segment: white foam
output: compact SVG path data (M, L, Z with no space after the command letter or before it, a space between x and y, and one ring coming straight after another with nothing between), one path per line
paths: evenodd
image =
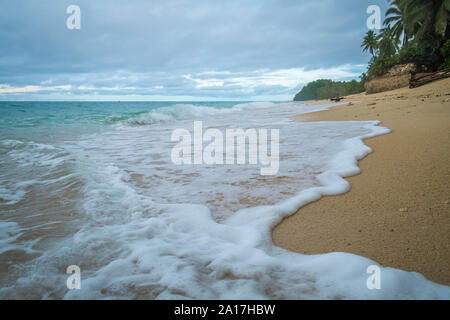
M98 135L86 135L79 141L68 143L64 148L77 156L79 173L85 182L82 212L84 216L79 219L80 229L74 235L54 244L30 264L19 280L0 289L1 297L63 297L67 299L130 298L167 299L376 299L415 298L419 299L450 298L450 288L427 281L422 275L389 268L381 268L381 290L369 290L366 286L368 266L378 263L346 252L310 256L293 253L273 246L270 229L285 217L297 211L300 207L325 195L338 194L348 190L350 184L341 177L358 173L357 161L372 150L363 144L362 139L389 132L375 121L294 123L287 116L329 106L303 107L293 104L271 105L248 104L223 111L202 110L197 114L191 110L176 121L156 122L149 126L119 125ZM258 168L250 165L221 167L203 166L177 167L170 162L170 132L175 128L192 126L192 121L202 119L209 127L277 127L281 129L280 170L278 177L261 178ZM68 291L65 287L66 275L60 272L73 263L82 268L82 290Z
M16 188L18 187L9 188L3 185L0 185L0 204L12 205L17 203L24 198L26 192L24 189Z
M28 253L32 253L36 251L31 248L37 243L38 239L26 241L20 239L23 233L23 229L17 223L9 221L0 221L0 254L10 251L14 251L14 250L27 252Z
M0 254L9 250L13 250L17 247L12 243L19 238L20 234L20 227L17 223L11 222L3 221L1 222L0 223Z

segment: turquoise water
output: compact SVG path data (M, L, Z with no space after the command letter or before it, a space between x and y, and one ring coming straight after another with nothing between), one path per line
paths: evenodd
M102 126L106 126L110 125L145 114L152 110L180 105L187 105L203 107L210 107L220 109L229 108L242 102L128 102L10 102L0 101L0 139L7 139L16 140L29 139L34 141L38 140L43 141L49 139L53 140L75 134L90 132L94 130L99 130ZM177 119L177 114L172 111L173 118ZM61 137L57 137L60 133Z

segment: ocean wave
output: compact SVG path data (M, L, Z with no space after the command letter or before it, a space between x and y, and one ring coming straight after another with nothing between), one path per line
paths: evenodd
M40 239L28 240L20 240L20 238L23 234L23 230L18 223L9 221L0 221L0 255L8 251L18 250L23 251L27 253L33 253L37 251L33 249L34 244Z
M17 203L21 201L24 197L26 193L25 189L20 187L17 183L15 186L9 187L3 185L2 186L0 181L0 205L4 204L5 205L12 205Z
M78 204L82 213L77 230L62 239L58 239L37 258L22 266L17 281L12 281L0 288L0 298L133 299L388 299L411 298L450 298L450 288L430 282L421 275L381 266L369 259L348 253L333 253L309 256L286 251L273 245L270 230L280 221L308 203L326 195L339 194L348 190L350 184L342 177L359 173L357 161L370 152L363 139L386 133L389 129L378 127L379 122L307 123L279 122L282 116L299 113L298 107L283 109L268 103L242 103L229 108L219 108L191 105L172 105L134 116L121 122L126 126L148 125L158 122L207 117L218 118L214 126L280 125L283 129L283 161L280 172L284 177L263 178L251 168L236 166L221 166L174 167L167 158L171 145L164 125L138 130L106 130L99 134L91 134L74 143L72 153L77 156L77 173L83 181ZM67 290L65 269L74 263L83 268L81 290ZM368 290L367 285L367 266L378 265L382 275L382 290ZM216 215L222 208L231 211L221 216ZM277 196L289 190L288 196ZM41 151L52 152L44 147Z
M213 116L227 113L236 112L252 109L268 108L274 105L272 102L252 102L250 103L242 103L226 108L189 104L176 104L151 110L147 112L138 114L120 122L122 124L134 126L142 126L149 125L160 122L165 122L177 120L200 119L206 116Z
M0 180L0 205L14 205L22 201L26 196L31 186L39 184L51 184L71 177L71 173L68 167L73 159L71 154L63 148L54 145L29 141L23 141L10 139L0 140L0 153L2 156L0 159L0 169L3 173Z

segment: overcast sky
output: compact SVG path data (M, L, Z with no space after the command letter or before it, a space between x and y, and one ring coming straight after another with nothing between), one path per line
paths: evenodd
M366 68L370 56L361 52L360 44L366 31L367 7L372 4L379 5L384 15L388 0L126 0L15 0L2 2L0 13L0 100L290 100L300 88L310 81L322 78L341 80L357 79ZM81 30L69 30L66 25L68 5L77 4L81 10Z

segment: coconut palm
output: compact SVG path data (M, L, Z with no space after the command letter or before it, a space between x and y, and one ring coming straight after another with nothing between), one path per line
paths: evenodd
M380 54L380 56L385 57L390 57L394 55L397 51L399 47L399 39L395 37L394 30L389 25L384 28L383 28L378 36L378 40L379 42L378 46Z
M405 6L405 30L414 30L415 38L420 41L431 34L434 34L440 37L445 37L448 28L450 15L450 0L403 0L401 4Z
M413 30L408 30L407 27L408 26L406 22L407 18L407 12L406 10L408 1L402 0L393 0L391 3L392 6L386 11L386 17L384 21L384 26L392 26L394 36L399 40L403 33L403 46L407 43L409 38L413 35Z
M377 37L374 31L373 30L369 30L364 38L362 43L361 46L363 48L363 52L369 51L372 55L374 58L375 54L375 53L378 47L378 42Z

